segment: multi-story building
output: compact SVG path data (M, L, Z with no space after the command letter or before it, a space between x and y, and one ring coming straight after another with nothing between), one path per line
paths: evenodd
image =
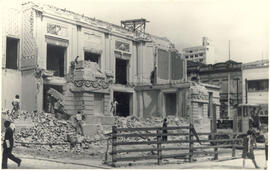
M220 118L224 119L228 118L232 119L233 114L237 112L237 105L241 103L242 99L242 76L241 65L243 64L230 60L221 63L211 64L207 65L205 64L189 61L188 61L187 65L187 69L188 79L192 81L198 81L209 84L220 86Z
M96 124L109 125L113 124L112 115L112 101L117 100L116 115L127 116L132 115L140 117L158 116L162 117L169 116L188 117L193 111L200 110L205 122L209 123L211 115L207 115L208 101L208 93L198 102L196 98L187 104L189 89L191 85L187 80L185 59L181 56L168 39L137 31L129 31L123 27L48 5L39 5L32 3L23 4L21 9L4 9L3 14L3 30L2 83L2 109L11 109L11 102L16 94L20 95L21 103L21 109L30 112L34 110L50 112L49 105L50 93L57 91L63 95L62 101L66 112L71 115L80 110L87 114L86 129L95 130ZM208 86L214 102L218 105L219 96L218 87ZM108 81L113 82L108 85Z
M269 81L269 60L259 60L261 61L257 61L243 64L242 69L242 79L243 85L242 83L243 95L242 102L248 104L254 104L259 106L262 108L259 114L260 114L261 117L265 117L265 120L268 120L268 101Z
M202 45L198 46L191 47L185 48L183 50L183 54L186 60L189 61L198 62L206 64L211 64L213 63L214 53L214 48L213 48L211 40L210 41L207 37L203 37L202 40Z

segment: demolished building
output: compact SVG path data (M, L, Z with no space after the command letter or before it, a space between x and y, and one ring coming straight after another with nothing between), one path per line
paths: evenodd
M167 116L188 117L193 114L194 118L201 119L195 116L197 112L210 124L211 115L208 114L210 98L214 97L216 113L219 113L219 88L215 86L205 86L207 92L202 95L189 89L193 85L187 81L186 61L167 38L155 36L147 33L130 31L120 26L109 23L82 15L66 10L47 5L39 5L30 2L22 5L22 9L15 9L4 11L3 20L5 22L3 32L3 49L2 90L2 108L11 109L12 98L18 93L21 97L21 109L30 112L34 110L49 112L48 105L49 101L47 94L50 89L54 89L63 94L62 104L67 114L72 115L82 110L87 116L85 125L89 135L94 133L97 123L109 128L113 123L113 116L111 112L111 102L117 100L116 112L117 116L128 116L149 117L154 116L163 117Z

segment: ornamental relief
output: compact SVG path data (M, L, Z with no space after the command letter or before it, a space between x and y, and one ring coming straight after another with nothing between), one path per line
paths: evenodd
M63 26L58 24L54 24L48 23L47 26L47 33L60 36L66 37L68 36L68 32L67 28Z

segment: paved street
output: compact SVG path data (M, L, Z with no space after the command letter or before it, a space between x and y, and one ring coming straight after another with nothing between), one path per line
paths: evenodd
M100 160L75 160L61 159L57 160L45 159L37 159L39 158L34 159L26 156L21 156L23 162L20 168L18 168L16 164L10 161L9 162L9 168L15 169L106 169L112 167L102 165ZM177 164L173 163L165 164L159 166L155 164L150 164L146 162L141 162L133 163L132 166L120 167L118 168L125 169L129 168L136 169L242 169L242 159L227 160L223 160L220 158L222 160L214 161L206 161L189 163L189 162ZM263 170L265 157L263 149L255 151L256 156L256 160L259 165ZM251 160L246 160L246 169L254 169L254 167Z

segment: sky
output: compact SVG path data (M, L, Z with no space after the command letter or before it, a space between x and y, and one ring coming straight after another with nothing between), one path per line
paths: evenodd
M215 53L215 62L222 62L229 59L229 40L230 42L230 51L231 59L240 62L244 63L268 58L269 52L269 15L268 8L270 5L267 1L261 0L232 0L167 0L45 0L32 0L33 2L44 3L69 10L115 24L120 25L121 20L144 18L150 21L146 26L146 32L162 37L166 37L173 42L178 50L188 47L201 45L202 37L205 36L211 40ZM8 5L5 0L5 5L11 6L27 1L23 0L9 0Z

